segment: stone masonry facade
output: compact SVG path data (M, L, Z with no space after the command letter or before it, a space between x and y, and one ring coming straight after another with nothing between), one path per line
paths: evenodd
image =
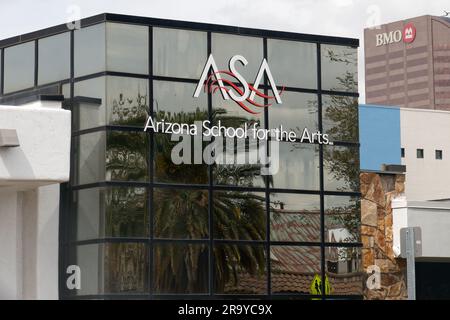
M405 187L405 175L401 174L378 172L361 172L360 176L361 188L361 235L363 247L362 252L362 256L364 271L367 272L368 268L374 265L379 267L381 272L381 288L369 290L365 284L364 298L371 300L403 300L407 298L406 277L406 260L399 258L395 258L393 250L393 236L392 227L393 221L391 203L392 199L403 194Z

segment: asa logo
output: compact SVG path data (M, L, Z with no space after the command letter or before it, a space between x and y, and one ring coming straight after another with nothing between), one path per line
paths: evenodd
M413 23L409 23L404 26L403 30L398 30L382 33L376 35L376 45L377 47L394 43L398 43L402 41L402 39L404 43L411 43L415 40L417 31Z
M284 87L279 92L266 59L262 60L261 64L256 76L255 81L251 84L238 72L237 67L238 63L245 67L248 63L247 59L241 55L235 55L230 59L228 64L229 70L219 70L212 54L210 54L202 72L201 76L194 93L194 97L199 97L203 87L205 92L214 93L220 91L224 100L232 100L238 104L242 109L252 114L260 114L252 108L266 108L271 106L273 100L278 104L282 103L281 97ZM267 80L273 93L273 96L266 95L258 88L264 80L264 75L266 75ZM255 100L256 96L263 99L266 99L267 103L258 102Z

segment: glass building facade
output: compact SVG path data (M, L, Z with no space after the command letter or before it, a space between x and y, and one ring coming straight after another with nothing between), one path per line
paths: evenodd
M61 186L60 227L60 295L61 299L84 298L136 298L149 299L183 297L210 298L277 298L322 299L361 298L363 289L360 234L357 57L358 40L106 14L82 20L80 29L68 30L65 24L1 42L1 98L3 103L15 104L32 94L63 95L65 107L72 111L71 180ZM172 142L167 134L142 131L149 114L155 118L190 123L199 120L220 121L228 126L240 127L247 123L258 122L262 128L284 127L301 132L301 128L328 133L334 144L328 145L285 142L280 143L280 170L272 176L261 176L254 166L242 165L173 164L170 157ZM241 110L218 94L209 93L192 98L207 58L212 53L220 69L225 69L231 56L238 54L245 56L250 63L239 72L247 79L253 80L263 59L267 60L277 85L284 87L282 104L273 106L256 115ZM81 270L81 289L69 290L66 286L66 267L77 264ZM267 82L261 87L268 95L272 92Z

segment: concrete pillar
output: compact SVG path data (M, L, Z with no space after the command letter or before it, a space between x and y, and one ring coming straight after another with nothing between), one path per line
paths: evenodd
M59 184L52 185L22 192L18 191L0 191L0 299L58 299L58 290L59 206Z
M24 299L58 299L58 280L59 214L59 184L55 184L49 186L41 187L35 190L25 192L24 197L23 241L24 263Z
M22 244L21 225L21 210L20 197L17 192L10 191L0 192L0 279L0 299L20 299L22 295L21 259L21 248Z

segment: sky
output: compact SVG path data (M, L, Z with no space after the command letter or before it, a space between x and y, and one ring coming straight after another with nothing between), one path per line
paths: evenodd
M445 10L450 12L450 0L307 0L167 0L9 0L0 0L0 39L6 38L74 20L105 12L127 14L152 17L241 26L245 27L356 38L360 39L359 60L359 79L360 103L365 102L364 87L364 73L363 32L364 28L373 27L382 24L428 14L433 15L443 15Z

